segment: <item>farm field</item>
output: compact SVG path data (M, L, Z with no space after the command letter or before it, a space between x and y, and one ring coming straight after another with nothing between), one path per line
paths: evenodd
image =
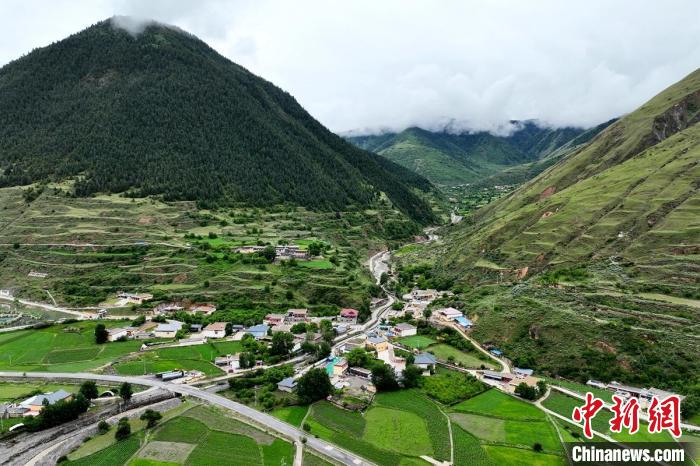
M452 407L452 411L457 412L470 413L495 417L501 417L506 419L542 421L546 418L545 413L534 406L518 400L495 389L491 389L479 395L463 402Z
M475 355L460 350L446 344L437 344L426 347L426 351L434 354L440 361L447 361L451 356L455 362L467 368L481 368L482 366L489 369L497 369L496 365L491 362L482 360Z
M199 210L193 202L164 203L153 199L130 199L112 195L101 195L89 198L67 198L59 192L64 186L52 185L28 205L20 188L0 188L0 201L6 221L0 221L0 251L4 266L0 270L0 283L14 291L15 296L40 302L49 301L45 289L49 290L59 304L71 307L92 306L112 301L117 290L153 293L156 301L186 299L217 303L222 310L230 311L234 302L247 310L261 309L260 314L289 307L310 307L321 304L358 308L366 301L372 280L361 261L367 252L390 239L399 240L396 231L405 231L405 238L420 231L399 213L382 204L368 211L318 212L288 206ZM324 250L321 256L288 264L262 262L257 258L233 251L237 246L261 244L297 244L304 248L314 242L323 242ZM46 278L27 278L29 271L47 272ZM132 313L133 307L113 309L113 314Z
M205 465L219 464L266 465L292 464L295 450L291 444L229 417L221 411L212 407L199 405L176 409L175 415L167 415L156 428L146 432L137 422L137 431L124 441L111 443L96 451L87 450L82 447L69 457L69 465L105 464L116 465L155 465L170 464ZM112 431L100 437L113 437ZM82 454L79 458L75 453Z
M279 419L289 423L295 426L300 427L304 418L309 410L308 406L289 406L274 409L270 414Z
M456 457L456 464L539 464L544 465L565 463L563 449L555 426L542 411L532 405L491 388L490 390L452 407L449 415L452 421L453 433L456 444L463 444L465 450ZM544 452L535 452L531 449L536 442L542 445Z
M242 348L241 343L236 341L209 342L205 344L180 347L158 348L141 352L134 358L117 363L114 367L117 372L122 375L142 375L152 373L157 373L177 369L201 371L208 375L220 375L224 372L213 364L214 357L241 352Z
M418 349L424 349L433 344L437 342L436 341L426 336L418 335L412 335L414 336L404 337L398 340L398 342L408 347Z
M110 363L120 357L138 350L142 343L138 341L111 342L100 345L94 344L94 328L98 324L94 321L83 321L67 324L61 324L34 330L21 330L0 334L0 370L67 372L79 372L93 370ZM125 324L119 321L104 321L107 327L117 327Z
M415 390L405 390L397 392L378 394L373 405L364 415L343 410L325 402L319 402L312 406L306 422L311 425L311 433L357 453L379 464L386 465L395 465L418 461L419 456L426 455L442 460L449 459L450 453L449 433L445 416L434 403Z

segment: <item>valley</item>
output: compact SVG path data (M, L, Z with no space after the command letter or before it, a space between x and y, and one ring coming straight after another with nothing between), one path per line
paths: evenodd
M491 132L461 129L456 120L431 131L412 125L396 131L332 133L288 93L227 58L190 33L152 20L136 33L114 16L0 67L0 349L0 465L48 464L152 466L231 464L388 466L561 465L571 462L568 444L598 441L628 450L640 442L700 443L700 69L692 73L631 112L593 126L552 125L536 119L510 120ZM612 429L614 395L638 403L641 429L637 434ZM679 400L678 433L653 429L657 400ZM590 393L602 400L588 437L573 414Z

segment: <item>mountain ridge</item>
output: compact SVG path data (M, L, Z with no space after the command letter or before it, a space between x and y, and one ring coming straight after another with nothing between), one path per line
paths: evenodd
M535 162L550 155L587 131L579 128L551 128L542 126L535 120L509 122L518 129L505 136L495 135L485 131L473 132L455 132L450 130L432 131L416 127L411 127L397 133L388 132L377 135L345 135L347 139L359 147L375 152L424 176L437 185L450 186L468 183L477 183L511 168L521 165Z
M41 181L75 179L75 194L83 196L101 192L123 192L135 196L159 195L166 200L198 200L205 206L239 203L265 205L287 202L316 209L335 210L351 206L367 206L385 192L395 206L423 224L434 219L431 209L416 192L432 190L430 182L376 155L357 149L323 127L300 106L292 96L222 56L190 33L153 23L136 36L113 26L109 19L9 63L0 69L0 105L4 110L0 118L0 186L22 185Z

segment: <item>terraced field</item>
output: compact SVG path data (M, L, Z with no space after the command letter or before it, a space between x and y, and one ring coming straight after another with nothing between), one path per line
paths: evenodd
M56 325L36 330L22 330L0 334L0 370L29 371L76 372L92 370L110 363L118 358L138 350L142 343L137 341L113 342L97 345L94 341L94 329L97 323L90 320L68 324ZM108 321L104 323L108 327L124 326L124 322Z
M0 204L3 208L0 230L0 289L10 288L16 296L39 302L50 302L45 289L62 305L78 307L113 303L115 291L152 292L159 299L187 299L225 303L228 308L241 303L244 308L269 310L329 304L358 308L367 300L367 287L373 282L362 263L368 252L383 247L388 239L405 230L405 238L415 232L400 214L380 204L374 210L325 213L290 207L251 209L200 210L188 202L165 203L150 199L130 199L117 196L98 196L91 198L67 198L62 185L51 185L35 200L26 203L22 188L0 188ZM309 261L299 261L293 266L255 263L232 251L238 246L256 244L297 244L304 248L314 241L323 241L328 247L322 256ZM44 278L28 277L31 271L46 273ZM126 308L113 313L129 313L130 308Z
M534 406L505 394L495 389L491 389L479 395L452 407L449 415L452 423L456 451L455 464L523 464L554 465L565 464L564 452L556 428L543 412ZM543 448L543 452L534 452L532 446L538 442Z
M378 394L373 405L364 416L338 408L326 402L320 402L312 405L307 421L311 427L311 433L357 453L381 465L396 465L418 460L419 456L426 455L442 460L450 460L450 443L446 417L435 404L416 391L400 391L398 392Z
M152 431L146 432L138 421L133 421L137 430L126 440L109 444L94 452L91 448L80 447L77 452L70 455L68 465L126 465L149 466L169 464L203 465L222 464L230 464L272 466L283 464L292 464L295 450L291 444L231 418L216 408L201 405L192 407L186 405L186 410L179 409L170 417L166 412L166 418ZM113 435L110 431L105 437ZM89 443L99 439L92 439Z

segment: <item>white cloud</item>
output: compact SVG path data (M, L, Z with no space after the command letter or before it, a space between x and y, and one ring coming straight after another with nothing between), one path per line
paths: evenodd
M113 15L130 15L176 25L204 39L221 53L293 94L315 117L335 131L363 128L399 129L413 125L434 128L449 122L454 130L508 131L508 120L535 118L553 125L590 126L630 111L700 65L700 3L695 0L666 0L663 5L635 0L593 0L475 1L363 0L235 1L213 0L165 0L27 1L11 0L0 3L0 64Z

